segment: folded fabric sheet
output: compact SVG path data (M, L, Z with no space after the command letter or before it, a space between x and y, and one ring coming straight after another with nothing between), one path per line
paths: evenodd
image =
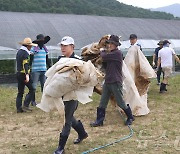
M96 86L99 81L100 77L101 78L100 74L91 62L92 61L84 62L84 61L72 58L61 58L58 62L53 65L46 73L47 79L44 85L43 94L41 99L41 103L36 106L46 112L48 112L54 109L58 109L60 112L63 105L63 101L76 100L77 100L83 104L93 101L89 98L91 97L93 93L94 86Z

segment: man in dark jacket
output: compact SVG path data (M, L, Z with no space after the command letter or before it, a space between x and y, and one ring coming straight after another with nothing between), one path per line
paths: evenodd
M160 68L159 66L158 69L157 67L158 63L158 57L159 49L160 51L163 47L163 41L159 41L159 42L160 43L156 44L160 46L156 48L154 52L153 59L153 64L152 62L153 67L157 68L157 74L157 85L160 85L160 83L161 71L163 74L163 80L164 78L164 72L162 72L162 68L160 64Z
M84 139L88 137L88 135L85 130L83 126L83 125L80 120L77 121L74 116L74 113L78 106L78 101L76 100L71 100L69 101L64 101L65 120L65 123L63 127L61 134L60 132L59 144L57 150L53 153L56 154L63 154L64 152L64 148L70 133L71 127L75 129L75 130L78 134L78 138L74 141L74 144L78 144L79 143ZM62 54L58 59L60 59L64 57L68 58L72 58L79 59L81 58L75 54L74 51L74 40L72 37L66 36L64 37L63 37L61 41L58 45L60 45Z
M38 46L32 42L30 38L25 38L20 44L22 45L20 49L17 53L16 57L17 67L17 74L18 88L18 92L16 100L16 103L17 113L23 113L21 112L31 111L31 109L29 109L29 105L31 100L32 100L33 92L32 82L30 77L29 75L30 71L29 64L29 57L30 51L32 46ZM24 92L25 85L26 86L27 86L29 90L29 92L26 96L25 98L23 108L22 105L22 100Z
M127 122L126 120L125 125L131 125L134 120L134 118L132 114L130 106L125 103L123 99L122 86L122 71L123 57L121 51L116 48L120 45L119 41L119 37L115 35L111 35L109 40L107 42L109 46L108 47L108 51L103 51L101 52L101 56L103 60L103 62L106 62L106 66L105 71L106 73L105 78L105 82L103 86L102 94L99 106L97 109L97 117L95 122L89 124L93 127L95 127L103 125L103 122L105 118L105 111L107 107L110 97L113 93L113 97L114 96L118 106L123 109L128 118L127 117Z

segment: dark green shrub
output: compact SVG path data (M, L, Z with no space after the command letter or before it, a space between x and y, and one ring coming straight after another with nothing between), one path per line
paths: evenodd
M0 74L11 74L15 73L15 60L0 60Z

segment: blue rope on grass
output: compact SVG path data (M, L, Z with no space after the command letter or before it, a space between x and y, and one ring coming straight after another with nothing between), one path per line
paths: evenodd
M88 150L81 153L82 154L88 154L88 153L96 151L101 149L107 147L116 143L118 143L122 141L126 140L133 136L134 131L133 130L129 124L128 127L130 131L129 135L126 136L119 139L115 141L101 146ZM122 114L120 113L122 112L119 112L123 120L125 121L125 120Z

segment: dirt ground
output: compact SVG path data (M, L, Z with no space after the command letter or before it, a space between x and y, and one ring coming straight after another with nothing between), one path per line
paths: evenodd
M153 82L150 87L148 101L148 105L151 111L147 116L136 117L136 119L132 126L134 132L133 137L127 140L110 146L94 152L92 153L113 154L132 154L136 153L141 154L152 154L156 153L161 154L180 154L180 128L179 130L180 123L179 119L180 107L180 97L179 93L180 89L180 75L172 78L171 82L169 84L167 93L161 95L158 93L159 87ZM0 86L0 95L1 93L0 102L0 154L52 154L55 149L57 148L59 135L61 129L63 125L63 115L59 115L57 111L46 113L35 107L33 107L33 113L27 113L17 114L15 108L15 100L17 91L16 87L4 87ZM85 105L79 104L78 110L76 112L75 116L82 121L89 135L89 137L80 144L75 146L72 142L77 136L76 132L72 130L66 146L66 154L78 154L82 152L117 140L129 134L129 130L127 126L124 126L123 121L118 111L109 104L106 114L106 119L103 127L91 128L88 124L95 119L96 109L98 105L100 97L95 93L93 96L93 102ZM39 89L38 91L37 100L40 101L41 94Z

